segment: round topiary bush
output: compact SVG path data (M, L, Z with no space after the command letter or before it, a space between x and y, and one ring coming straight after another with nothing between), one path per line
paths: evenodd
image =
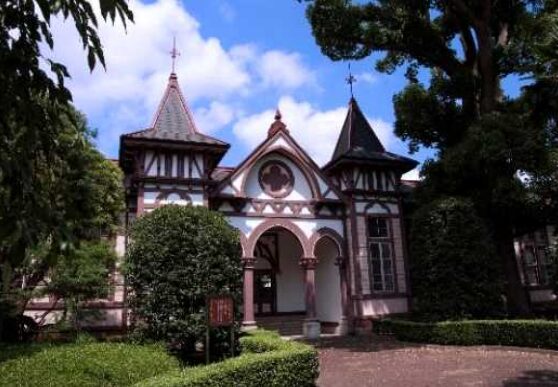
M434 319L478 318L501 315L503 311L503 303L502 299L503 287L499 263L491 237L483 221L477 214L471 202L454 197L436 201L419 209L413 216L410 245L411 259L411 281L414 299L414 309L421 315Z
M127 255L126 268L127 281L130 287L129 304L132 310L135 333L143 338L166 341L171 349L184 353L193 351L197 342L203 342L206 330L206 296L213 294L232 294L237 302L240 298L242 282L241 249L238 232L230 226L222 215L202 207L167 205L139 218L132 227L131 240ZM222 352L228 350L228 336L224 330L212 330L212 341L213 352Z

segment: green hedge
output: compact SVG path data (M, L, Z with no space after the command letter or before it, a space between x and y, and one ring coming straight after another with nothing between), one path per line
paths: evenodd
M74 386L78 387L99 386L129 386L141 380L163 373L180 370L179 362L167 353L163 346L145 345L135 345L119 343L96 343L90 344L40 345L0 347L4 361L0 363L0 386L24 386L28 387L51 386Z
M318 356L316 350L307 345L290 341L284 341L275 333L260 331L256 331L240 339L243 354L235 358L205 366L188 368L180 372L172 372L168 374L155 377L138 383L135 387L181 387L186 386L212 387L239 386L246 387L273 386L292 387L314 386L319 372Z
M427 323L385 319L374 323L374 328L377 333L385 333L392 334L399 340L403 341L427 343L457 345L498 345L558 349L558 322L543 320L484 320L454 321Z

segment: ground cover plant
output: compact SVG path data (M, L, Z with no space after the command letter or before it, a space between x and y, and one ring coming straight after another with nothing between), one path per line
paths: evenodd
M71 344L37 344L0 347L0 387L24 386L31 387L54 386L77 386L81 387L114 386L127 386L160 373L180 370L179 361L167 353L163 345L137 345L121 343L73 343Z

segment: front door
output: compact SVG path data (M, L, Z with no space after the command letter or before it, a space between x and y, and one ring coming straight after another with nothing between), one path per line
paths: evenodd
M257 316L276 314L276 285L275 276L273 270L267 269L256 269L254 272L254 311Z

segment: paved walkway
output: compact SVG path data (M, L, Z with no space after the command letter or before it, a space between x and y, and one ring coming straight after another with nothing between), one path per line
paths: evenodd
M381 337L345 337L323 338L318 342L313 342L320 350L320 377L317 384L322 387L345 386L353 387L366 386L394 387L451 386L503 386L508 387L531 386L558 386L558 351L533 350L529 349L505 347L461 347L405 344Z

